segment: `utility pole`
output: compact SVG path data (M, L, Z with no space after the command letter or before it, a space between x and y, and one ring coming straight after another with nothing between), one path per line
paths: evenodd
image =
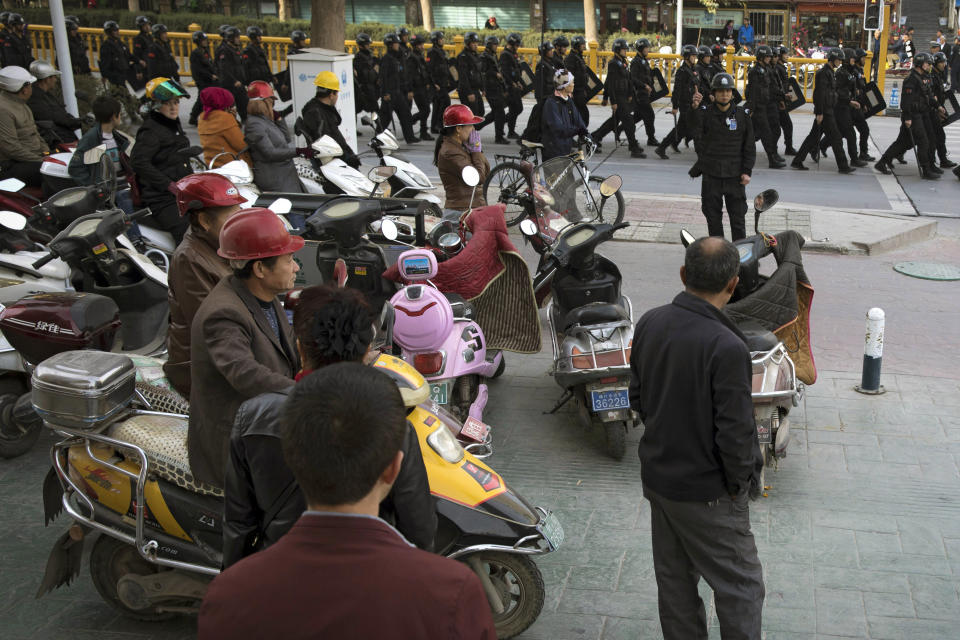
M676 19L676 43L674 52L678 53L682 47L683 15L683 0L677 0Z
M75 86L68 41L62 0L50 0L49 4L58 66L61 72L60 81L66 110L74 116L79 117L77 102L75 94Z

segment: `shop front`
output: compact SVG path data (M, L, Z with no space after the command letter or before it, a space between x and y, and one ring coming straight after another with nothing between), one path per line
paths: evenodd
M793 30L794 45L808 50L817 47L867 47L867 32L863 30L863 1L834 2L827 4L799 4L796 13L796 23Z
M719 9L713 14L699 6L689 7L685 4L682 16L683 30L683 44L699 44L710 45L723 42L723 31L727 21L732 21L734 28L734 38L736 38L736 31L741 25L744 13L738 9Z
M675 28L675 7L673 2L669 0L651 0L643 3L607 2L598 3L600 7L600 23L598 27L602 32L610 34L623 32L638 33L656 33L661 32L672 35Z

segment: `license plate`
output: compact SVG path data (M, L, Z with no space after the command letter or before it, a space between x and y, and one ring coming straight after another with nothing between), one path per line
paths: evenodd
M762 425L758 424L757 428L758 440L760 445L765 445L771 443L771 435L772 430L770 426Z
M442 405L448 404L450 383L448 382L442 382L438 383L430 383L430 399L437 404Z
M564 540L564 532L558 518L551 512L539 528L540 531L551 545L555 549L559 548L562 544Z
M626 409L630 409L629 400L628 389L624 388L622 389L617 389L598 391L591 391L592 410L595 412L607 410Z
M470 416L464 423L460 431L460 435L480 443L485 442L490 430L490 426Z

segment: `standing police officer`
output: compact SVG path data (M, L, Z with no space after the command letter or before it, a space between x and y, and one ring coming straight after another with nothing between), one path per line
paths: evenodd
M780 88L781 96L784 96L778 105L778 119L781 132L782 132L785 144L785 155L790 156L794 156L797 152L793 145L793 126L790 113L786 108L785 102L785 93L789 85L789 74L787 68L789 54L789 50L784 46L779 46L776 51L776 55L773 66Z
M248 84L257 80L261 80L270 84L274 84L275 80L267 54L261 45L263 33L261 28L257 26L248 26L246 32L249 42L242 52L246 68L246 79Z
M662 140L655 150L656 154L662 159L668 159L665 149L670 145L676 153L680 152L678 144L685 136L690 127L688 122L692 107L693 98L697 94L700 82L699 73L695 67L698 50L695 45L684 45L681 50L682 64L677 68L674 78L674 86L671 99L672 103L672 114L676 115L679 113L675 128Z
M722 214L725 200L733 241L746 237L745 216L747 209L745 187L750 181L756 156L755 143L751 119L742 107L731 104L735 82L729 74L721 73L713 76L711 85L714 101L700 108L701 95L694 95L691 103L693 108L689 116L698 159L691 175L702 174L701 207L708 224L709 235L723 237Z
M476 128L480 129L493 121L495 125L495 144L509 144L509 140L504 137L504 125L506 120L505 103L505 85L497 54L499 38L493 35L488 35L485 40L485 50L480 57L483 71L485 96L490 106L490 112L485 118L484 122Z
M867 51L858 47L855 51L855 62L853 69L856 80L857 97L854 99L861 105L861 109L852 109L853 123L859 135L859 159L866 162L873 161L877 159L869 154L868 147L870 128L864 113L864 108L867 103L866 89L867 81L864 68Z
M574 88L572 96L574 104L578 110L584 123L589 126L589 112L586 95L587 85L587 65L582 55L587 45L585 37L577 35L572 39L570 52L564 59L564 68L574 75Z
M377 113L379 109L377 84L378 80L378 74L377 70L378 60L371 51L372 38L366 33L357 33L356 40L358 49L353 61L353 66L356 89L356 101L355 109L358 113L362 111ZM384 127L389 123L379 122L378 127Z
M922 178L929 180L939 179L942 172L935 172L929 162L929 141L923 121L925 114L932 108L924 86L924 76L931 70L932 58L928 53L918 53L913 60L913 67L908 77L904 80L901 104L901 127L898 137L882 155L874 168L885 174L891 174L893 169L892 162L893 158L901 156L912 147L916 147L916 151Z
M772 51L769 46L762 45L757 48L755 57L756 61L749 70L746 91L746 108L750 110L755 135L759 138L768 157L769 167L775 169L783 168L787 164L777 153L776 138L769 117L771 112L770 107L775 98L773 73L769 65L772 58Z
M405 140L409 145L420 141L414 134L410 109L410 102L413 98L413 94L405 68L406 63L400 44L400 37L394 33L389 33L384 36L384 43L387 47L387 53L380 62L379 81L381 96L381 102L379 118L381 127L386 128L392 120L392 114L397 113Z
M822 65L815 76L814 103L815 120L797 155L791 164L794 169L809 170L802 164L806 156L817 152L821 136L825 136L834 153L839 172L847 174L856 171L848 164L837 125L834 110L837 101L836 78L836 68L843 62L844 54L840 49L834 48L828 52L827 64Z
M506 46L500 56L500 67L507 89L507 101L508 111L506 119L508 129L507 138L519 139L520 135L515 131L517 120L523 109L522 98L522 76L520 64L518 57L518 49L522 42L522 37L516 33L512 33L507 36Z
M19 66L27 70L34 59L32 52L32 47L24 31L24 21L21 15L17 13L10 13L7 22L7 29L4 36L2 46L2 58L3 66Z
M418 110L417 118L420 123L420 130L419 139L426 141L432 141L433 137L429 134L428 129L430 115L432 83L424 54L425 39L419 34L415 34L411 40L411 52L407 59L406 64L411 86L413 88L414 100Z
M457 58L458 70L458 94L461 103L467 105L475 115L483 116L485 112L483 101L483 93L484 85L482 63L478 54L479 42L479 35L475 32L468 32L464 37L464 48Z
M650 95L653 91L653 77L651 67L647 57L650 46L648 39L639 39L633 44L637 53L631 62L630 69L631 78L635 87L636 101L634 116L635 123L643 122L647 137L647 145L656 146L660 144L655 135L655 115L651 105Z
M629 46L625 39L619 38L612 43L613 57L608 64L607 73L604 89L604 102L610 101L613 115L606 121L593 133L592 138L599 143L607 133L615 130L619 125L627 138L631 157L638 158L647 157L635 138L635 124L633 118L633 113L635 106L635 94L626 57Z
M401 27L396 32L399 39L401 53L403 58L405 58L410 54L411 50L409 45L411 33L407 28Z
M454 84L450 70L449 61L443 48L444 40L444 31L433 31L430 36L432 47L427 54L427 66L433 88L433 100L430 133L442 135L442 126L443 112L451 104L450 93Z

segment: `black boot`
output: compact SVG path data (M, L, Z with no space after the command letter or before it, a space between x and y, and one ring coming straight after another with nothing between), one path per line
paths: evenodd
M868 153L868 152L864 151L860 153L859 158L861 160L869 162L873 162L877 159Z
M864 167L868 166L869 163L858 158L853 158L855 159L851 159L850 164L855 167Z
M940 162L940 168L945 169L950 169L958 166L957 163L951 161L946 159L945 159Z
M795 169L806 171L810 169L803 165L798 157L792 161L790 166Z
M776 156L771 156L769 159L769 168L774 169L780 169L786 167L786 162L777 158Z
M929 167L924 167L926 168L921 168L921 175L922 179L929 180L938 180L942 175L931 171Z
M893 174L893 167L889 160L882 156L879 161L874 165L875 169L879 171L884 174L889 175Z
M656 138L652 136L648 136L647 143L648 146L652 146L654 147L659 146L660 142Z
M896 157L896 161L900 164L904 164L903 165L907 164L907 161L905 160L903 155L899 155L901 156Z
M960 166L959 166L955 168L954 168L953 172L955 176L959 179L960 179Z
M510 144L510 140L505 137L501 136L497 136L495 139L495 144Z
M934 164L933 164L928 167L929 172L930 171L938 175L943 175L944 172Z
M784 155L787 156L793 156L797 155L797 150L793 148L794 147L788 145L785 150Z
M420 140L425 141L433 141L434 137L429 134L426 130L427 129L422 129L419 135Z
M636 144L630 147L631 158L646 158L646 155L643 150L639 145Z
M669 158L670 157L666 154L665 150L666 149L661 146L657 146L654 151L656 155L660 158L665 160Z
M842 174L851 174L855 172L855 167L852 167L848 165L846 165L838 168L838 172Z

